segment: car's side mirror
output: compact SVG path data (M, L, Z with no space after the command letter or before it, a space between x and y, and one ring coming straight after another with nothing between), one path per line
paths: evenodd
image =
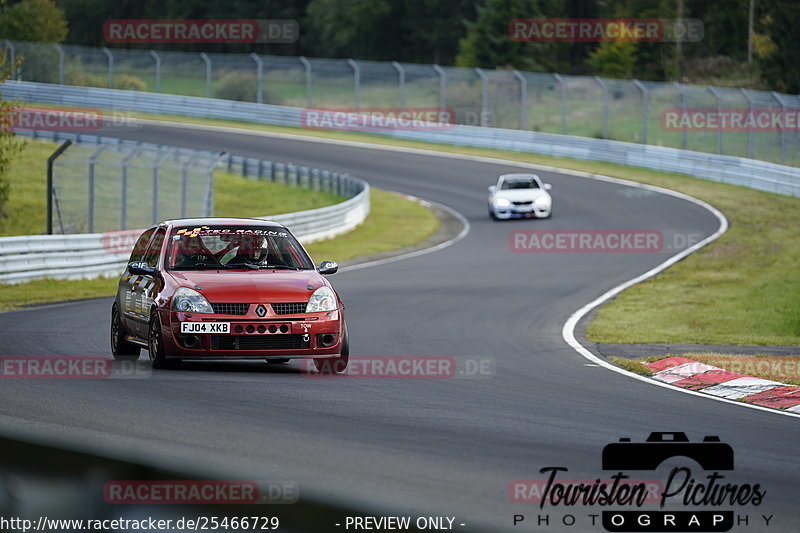
M494 185L490 186L488 188L489 193L490 192L494 192L496 188L496 186Z
M317 269L320 274L327 275L335 274L338 270L338 264L334 261L324 261L320 263Z
M544 189L549 191L550 190L552 189L552 185L548 183L545 183L544 185Z
M146 262L142 261L135 261L128 264L128 270L131 274L138 275L145 275L152 276L155 272L157 268L149 266Z

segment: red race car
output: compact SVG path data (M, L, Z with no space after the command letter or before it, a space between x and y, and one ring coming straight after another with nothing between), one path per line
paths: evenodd
M341 299L324 276L338 271L336 262L324 261L316 268L305 250L287 228L277 223L254 219L204 218L166 221L148 229L138 238L125 271L120 279L111 317L111 344L114 357L120 359L138 359L141 347L147 349L154 368L166 367L183 360L265 359L269 362L284 362L294 358L312 358L319 372L341 372L346 368L349 357L349 343Z

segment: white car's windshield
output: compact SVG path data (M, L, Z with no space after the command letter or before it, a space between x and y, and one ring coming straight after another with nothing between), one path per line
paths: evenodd
M284 269L295 270L314 269L313 263L293 236L286 229L251 226L204 226L199 228L177 228L173 231L168 252L168 268L174 270L193 270L216 269L236 270L257 269Z
M534 180L503 180L501 187L502 190L523 189L535 189L539 188L538 183Z

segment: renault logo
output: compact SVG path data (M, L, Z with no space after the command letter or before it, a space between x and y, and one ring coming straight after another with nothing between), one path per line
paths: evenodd
M258 305L256 309L256 313L259 317L263 317L265 316L267 312L266 308L262 305Z

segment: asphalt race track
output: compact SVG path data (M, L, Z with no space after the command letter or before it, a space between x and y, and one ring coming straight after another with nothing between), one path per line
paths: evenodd
M460 362L490 358L495 375L446 379L314 379L300 374L299 365L269 365L252 363L188 364L183 371L156 371L146 380L5 380L0 388L0 423L85 435L85 439L165 457L188 459L261 479L276 478L296 480L301 490L347 502L411 515L455 515L459 530L602 531L601 525L591 526L589 515L602 509L511 502L507 488L514 479L544 479L538 469L552 465L570 469L560 479L602 478L601 450L622 436L641 442L653 431L685 432L693 441L715 434L734 448L736 466L725 481L737 484L759 484L767 491L762 505L725 505L750 522L735 531L800 531L800 467L797 460L800 432L797 419L693 396L643 383L590 364L563 341L560 330L571 313L610 288L649 269L676 253L513 253L508 245L509 232L519 229L655 229L712 234L719 225L712 213L684 200L609 183L555 173L539 173L553 187L554 217L548 220L494 222L487 216L486 189L500 173L518 170L513 164L497 164L267 137L148 125L136 130L116 130L113 135L335 169L363 177L373 186L407 193L447 205L467 218L472 229L464 239L438 252L335 275L332 280L346 303L353 355L450 356ZM1 316L0 351L3 355L110 355L108 339L111 298L33 308ZM565 513L577 517L572 528L560 524ZM539 515L550 514L549 528L535 524ZM513 514L525 514L525 522L512 528ZM760 515L774 515L767 529ZM698 467L693 476L702 483L705 476Z

